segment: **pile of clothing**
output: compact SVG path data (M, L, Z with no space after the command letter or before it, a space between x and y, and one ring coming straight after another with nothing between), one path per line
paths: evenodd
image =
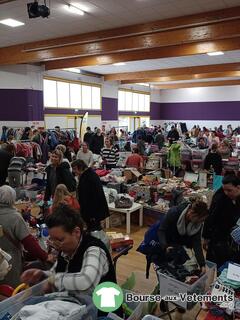
M25 302L25 306L18 312L18 319L25 320L73 320L84 319L84 316L88 316L94 319L97 317L97 311L95 307L93 307L92 301L90 297L86 296L77 297L71 296L66 292L61 292L57 293L54 293L43 296L38 296L30 298L29 300ZM92 304L92 308L88 307Z

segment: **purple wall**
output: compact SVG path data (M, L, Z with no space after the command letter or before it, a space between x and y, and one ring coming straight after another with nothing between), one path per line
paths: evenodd
M161 104L156 102L150 102L150 120L160 120L160 114Z
M224 101L222 102L194 102L172 103L160 103L160 108L159 119L168 120L240 120L240 101Z
M112 98L102 97L102 120L105 121L118 121L118 99Z
M40 121L44 121L43 102L43 91L37 90L28 90L28 109L29 121L36 121L34 120Z
M37 90L23 89L0 89L0 121L43 121L43 95L42 91Z

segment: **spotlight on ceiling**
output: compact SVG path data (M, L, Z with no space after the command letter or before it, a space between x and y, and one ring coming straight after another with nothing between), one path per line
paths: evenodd
M28 14L29 18L36 18L40 17L45 18L49 16L50 14L50 10L48 6L47 8L46 1L47 0L44 0L44 4L40 5L39 6L38 1L34 0L36 1L27 4Z

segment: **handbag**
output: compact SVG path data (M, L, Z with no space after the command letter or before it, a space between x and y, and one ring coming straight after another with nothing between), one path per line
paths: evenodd
M133 203L130 198L122 196L119 199L115 200L115 208L119 208L128 209L132 207Z

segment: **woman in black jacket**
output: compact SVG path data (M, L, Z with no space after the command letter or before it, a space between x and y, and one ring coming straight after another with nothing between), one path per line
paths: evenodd
M88 168L84 161L80 160L75 160L72 164L72 169L75 174L79 177L79 182L77 190L77 194L80 206L80 212L82 217L84 221L87 225L89 231L101 230L101 221L109 217L109 210L105 195L103 189L101 182L97 174L90 168Z
M95 154L100 154L101 150L104 146L104 138L103 134L102 134L100 129L97 129L97 130L96 134L93 135L90 146L90 150Z
M158 232L159 243L163 250L166 250L166 252L170 252L171 248L177 245L185 246L193 249L198 263L200 267L202 272L205 272L205 259L203 255L201 240L201 234L204 220L208 217L208 210L207 205L204 201L197 200L192 203L185 202L176 207L172 207L168 212L165 217L163 222L160 226Z
M67 162L63 162L63 153L59 150L54 150L51 155L51 164L46 168L47 176L47 183L44 200L46 201L50 199L54 194L56 187L59 184L65 184L69 192L73 192L76 191L76 181L70 170L70 166Z
M218 154L218 148L217 144L213 144L211 148L211 150L206 157L204 163L204 169L208 170L212 169L210 168L212 167L216 175L221 175L223 167L222 162L222 158L219 152Z

